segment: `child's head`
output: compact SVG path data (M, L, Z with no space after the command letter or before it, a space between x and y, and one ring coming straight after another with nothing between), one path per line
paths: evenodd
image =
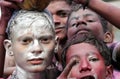
M52 60L53 54L53 49L54 51L56 41L55 40L55 31L54 24L51 17L48 12L44 11L43 12L31 11L21 10L17 12L13 15L13 16L9 23L7 31L9 39L5 40L5 46L7 51L12 52L13 52L15 60L16 66L17 69L22 71L25 72L37 72L44 71L49 64L50 66L50 64Z
M62 53L62 60L64 68L73 58L77 58L76 63L71 69L70 74L69 73L70 78L75 78L82 79L86 78L95 79L107 79L109 77L111 79L112 75L111 60L111 54L108 48L105 43L100 40L96 39L92 34L89 33L83 34L76 35L72 38L68 40Z
M81 5L76 5L78 6L74 6L74 8L70 14L67 22L67 33L68 39L72 37L70 36L72 36L79 33L83 33L89 31L93 32L94 35L100 39L107 43L109 43L113 42L113 35L110 29L111 25L110 27L108 21L101 17L100 15L88 8L87 7L84 11L83 8Z

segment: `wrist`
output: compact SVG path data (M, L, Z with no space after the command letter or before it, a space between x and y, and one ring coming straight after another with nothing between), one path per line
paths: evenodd
M6 21L0 20L0 34L1 34L5 35L6 31L7 23Z

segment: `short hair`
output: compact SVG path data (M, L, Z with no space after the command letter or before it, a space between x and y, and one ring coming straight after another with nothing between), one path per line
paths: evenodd
M83 7L81 4L73 3L75 4L71 4L71 7L72 9L68 17L68 19L66 25L66 27L67 31L69 26L68 25L69 19L72 13L77 11L84 8ZM99 18L103 28L104 33L108 31L110 31L111 32L109 28L110 27L108 23L109 23L109 22L98 14L96 13L98 15L98 19ZM91 11L91 9L87 7L84 9L90 9Z
M90 32L82 34L78 34L74 35L71 39L68 39L61 53L62 64L64 68L66 65L66 55L68 48L72 45L80 43L87 43L95 46L98 50L100 54L103 58L106 66L111 65L111 54L109 49L106 45L102 40L98 39Z
M18 24L22 24L20 25L26 24L27 27L29 24L29 27L31 23L35 21L40 19L41 18L45 19L46 21L47 23L48 21L49 27L55 34L55 30L54 32L55 28L53 20L52 15L46 10L39 12L41 11L33 11L21 10L17 10L19 11L15 11L12 16L8 23L8 25L6 30L9 40L11 38L11 34L13 30L13 28ZM23 22L25 23L22 23Z
M67 0L51 0L51 2L56 1L64 1L69 5L71 5L71 1Z

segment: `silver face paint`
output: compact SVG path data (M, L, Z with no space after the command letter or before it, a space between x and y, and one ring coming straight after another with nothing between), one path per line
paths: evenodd
M11 33L11 46L12 50L10 51L13 51L16 63L17 72L22 74L20 75L25 77L29 76L31 72L33 74L34 72L39 74L40 75L39 73L44 71L50 64L52 60L53 55L53 51L55 47L55 36L54 25L53 25L51 20L49 16L43 12L39 12L25 11L25 13L19 13L14 20L15 21L12 21L10 29ZM34 79L36 79L35 77Z

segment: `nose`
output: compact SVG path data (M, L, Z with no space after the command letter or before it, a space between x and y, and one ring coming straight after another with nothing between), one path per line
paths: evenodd
M80 73L84 72L91 71L91 69L92 69L90 64L89 61L88 61L84 59L85 60L82 60L79 66L79 71Z
M38 40L35 40L32 47L33 51L31 52L38 54L36 53L41 53L43 49Z
M56 27L57 26L60 25L60 20L59 16L55 15L53 15L53 19Z
M77 22L77 26L75 27L86 26L87 24L87 23L85 19L83 18L78 18Z

